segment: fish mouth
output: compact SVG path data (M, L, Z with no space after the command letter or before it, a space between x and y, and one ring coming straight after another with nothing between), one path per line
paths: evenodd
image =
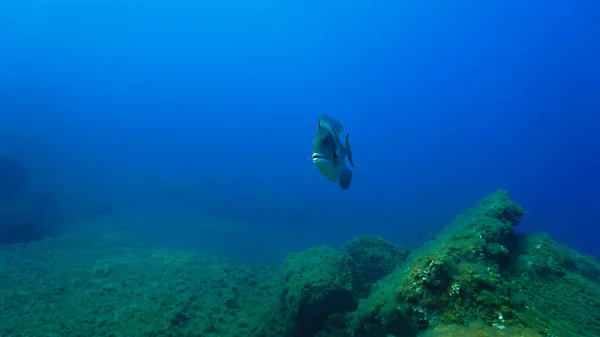
M322 160L324 160L324 159L323 155L322 155L318 153L313 153L312 158L313 162L316 163Z

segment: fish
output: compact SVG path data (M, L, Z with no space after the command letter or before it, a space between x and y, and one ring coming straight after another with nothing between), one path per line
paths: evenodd
M347 158L352 167L355 167L350 142L350 134L346 133L345 143L341 143L340 136L345 130L340 122L325 114L321 114L318 118L318 128L313 140L313 148L312 161L323 175L329 180L333 182L338 182L341 189L346 190L350 187L353 173L345 164Z

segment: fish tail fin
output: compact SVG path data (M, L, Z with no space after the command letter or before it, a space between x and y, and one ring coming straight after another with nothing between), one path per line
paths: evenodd
M340 172L338 180L339 185L343 190L347 190L350 186L353 174L351 170L346 167L344 167Z
M356 167L355 166L353 162L352 151L350 141L350 136L349 132L346 136L345 144L347 155L347 157L352 167Z

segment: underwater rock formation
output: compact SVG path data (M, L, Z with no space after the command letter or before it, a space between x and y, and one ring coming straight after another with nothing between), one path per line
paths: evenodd
M559 337L564 336L600 336L600 267L594 258L587 256L583 256L553 240L546 233L538 233L519 237L515 248L515 257L506 272L507 278L517 286L526 310L523 309L522 320L526 321L525 326L530 326L543 333Z
M397 246L384 239L373 236L360 236L347 243L344 247L345 252L340 252L328 247L317 247L301 253L290 254L283 263L283 277L285 281L283 297L284 306L288 309L288 336L297 337L310 337L319 332L340 328L344 326L343 315L356 309L359 296L365 295L372 283L390 273L406 259L410 251L406 248Z
M542 336L600 336L600 286L598 282L598 267L595 262L563 248L545 236L533 235L515 235L513 231L525 213L521 207L513 202L506 191L497 191L460 216L435 239L412 253L404 266L376 283L368 297L360 301L359 308L350 318L348 333L354 336L415 336L429 328L441 330L446 325L465 326L472 322L479 321L498 330L527 328L529 335L534 332ZM576 319L572 317L574 312L582 313ZM464 333L465 336L488 335ZM499 332L496 336L505 336Z
M510 261L510 251L506 246L513 238L513 229L519 222L524 213L523 209L511 201L507 193L503 191L499 191L487 197L474 208L464 213L434 239L412 254L405 266L376 284L368 298L362 301L355 317L354 328L365 335L378 335L374 330L410 336L427 329L431 323L467 324L472 321L482 320L488 324L511 325L517 318L514 298L518 293L503 276L501 269ZM403 327L399 332L396 327Z
M288 336L301 337L307 337L314 336L324 325L330 315L354 310L356 306L355 288L356 276L356 265L350 256L328 247L315 247L305 252L288 255L283 264L283 273L285 284L283 299L288 311Z
M357 283L364 291L368 291L373 283L392 272L406 260L410 253L409 249L404 247L398 246L382 238L374 236L368 236L359 236L349 241L344 245L343 250L349 254L356 263L356 269L358 281Z
M456 337L460 336L469 337L542 337L539 333L534 330L523 328L506 328L500 329L496 327L491 327L480 321L476 321L466 325L455 324L449 325L436 326L419 336L422 337Z
M180 251L141 243L139 239L110 235L95 238L65 235L24 245L0 246L0 336L50 336L73 337L77 336L296 337L562 337L600 337L600 268L594 258L584 256L554 241L546 234L515 234L513 230L525 213L504 191L496 191L460 216L433 240L412 252L376 237L359 237L347 243L341 251L327 247L316 247L304 252L290 254L280 268L267 268L208 254Z

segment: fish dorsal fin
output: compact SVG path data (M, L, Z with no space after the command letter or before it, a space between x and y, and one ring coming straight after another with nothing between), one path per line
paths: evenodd
M342 134L344 130L342 124L338 121L324 114L320 114L318 120L319 124L319 128L327 128L334 132L338 136Z

